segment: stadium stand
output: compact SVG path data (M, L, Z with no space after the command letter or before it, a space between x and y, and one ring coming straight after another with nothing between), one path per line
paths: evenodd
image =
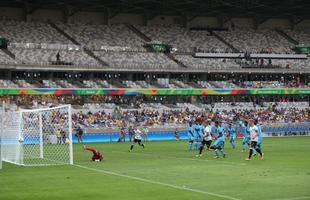
M224 31L217 31L216 33L223 37L226 41L230 43L241 52L262 53L266 52L267 53L285 53L290 54L295 52L291 48L295 46L287 40L282 37L273 30L264 30L242 29L234 29L236 30Z
M290 30L286 29L288 30L284 30L289 36L298 41L299 44L309 45L310 43L310 36L309 31L305 30Z
M186 30L186 29L176 25L167 26L136 26L139 30L152 40L156 41L160 41L169 44L178 49L178 52L189 53L193 52L196 49L200 49L200 51L215 52L227 52L231 51L228 46L227 46L216 38L217 37L212 36L210 32L206 31L202 31Z
M112 47L111 49L113 50L113 47L118 47L126 50L126 46L129 50L138 51L145 51L143 47L143 41L130 30L123 24L107 26L108 25L95 25L76 23L72 23L66 24L58 22L57 25L63 30L78 41L80 43L84 45L93 50L103 50Z
M174 68L179 68L178 64L174 62L162 53L153 53L131 52L112 52L98 51L94 51L95 55L96 55L107 62L111 66L115 68L157 68L161 69Z
M13 43L36 43L41 44L39 43L54 44L71 44L71 42L66 38L51 27L48 23L44 22L32 21L34 22L26 22L14 20L1 20L0 23L0 36L4 37Z
M10 80L0 80L2 84L1 87L5 88L9 87L16 88L34 88L38 87L51 88L80 88L115 88L119 87L124 88L177 88L182 89L207 88L211 89L218 88L229 88L233 89L244 88L309 88L309 83L305 84L303 80L277 81L246 81L234 79L235 80L217 81L208 81L198 80L197 83L192 82L188 82L180 80L172 79L167 82L166 79L162 79L158 78L156 83L149 83L144 80L139 80L135 81L131 80L120 80L120 83L114 80L112 85L111 81L103 80L99 79L95 80L67 80L58 79L53 81L51 80L37 80L37 84L33 84L32 81L20 79L14 80L14 82Z
M86 53L82 51L71 50L62 50L40 49L29 49L31 48L24 49L20 49L15 48L10 50L15 54L17 60L24 64L34 64L47 65L51 64L62 65L86 66L100 66L100 63L99 63L91 57L89 57ZM60 60L56 60L56 56L59 52L60 56Z
M236 63L234 59L225 59L207 58L196 58L190 55L176 55L176 58L181 61L187 66L192 67L190 68L205 69L223 69L240 68L240 65Z

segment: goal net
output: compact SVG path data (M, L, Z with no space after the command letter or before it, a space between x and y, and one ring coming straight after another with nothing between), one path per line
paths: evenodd
M67 164L73 164L72 137L71 105L66 105L57 107L44 109L27 110L23 110L15 112L5 112L3 117L2 148L2 157L4 161L19 165L30 166L50 165Z

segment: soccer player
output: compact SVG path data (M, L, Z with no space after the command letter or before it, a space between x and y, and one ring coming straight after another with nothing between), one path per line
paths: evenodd
M137 127L134 131L133 139L134 138L132 145L131 143L131 146L129 152L131 152L133 148L135 143L138 143L138 145L143 147L144 149L145 147L143 143L141 143L142 139L142 133Z
M200 146L201 140L201 127L199 123L198 122L197 120L196 123L194 127L194 140L195 150L198 150Z
M191 150L192 150L192 148L194 141L194 129L191 122L190 122L187 130L188 136L188 149Z
M250 161L253 154L253 150L255 149L257 153L259 153L261 157L261 159L263 159L263 155L261 151L258 147L257 145L258 141L258 137L259 133L258 127L254 124L254 120L250 120L250 124L249 122L250 128L250 139L251 143L250 147L249 156L245 159L248 161Z
M147 142L148 140L148 135L149 129L145 126L143 129L143 136L144 142Z
M211 124L211 120L208 120L206 123L206 125L204 129L204 132L202 141L199 151L199 155L196 156L202 156L202 152L204 148L205 144L209 150L210 147L212 142L212 136L211 132L212 128Z
M235 144L236 136L236 132L235 128L232 127L232 124L229 124L228 130L228 134L230 138L230 144L231 144L233 149L237 148L236 147L236 142Z
M261 126L258 122L257 118L254 122L254 123L258 128L258 141L257 145L261 152L263 153L262 148L263 135L262 131Z
M246 152L246 147L249 146L250 146L250 138L249 140L250 134L250 126L249 128L248 123L249 122L245 121L243 127L244 131L242 132L244 132L244 136L242 144L242 151L243 153Z
M218 151L220 151L224 159L226 155L224 151L224 146L225 140L224 129L220 122L216 121L215 124L215 130L216 140L213 146L210 146L212 147L210 148L215 150L215 158L219 158Z
M92 151L93 153L93 155L91 159L93 161L102 161L103 157L100 151L94 148L88 148L84 146L84 150Z

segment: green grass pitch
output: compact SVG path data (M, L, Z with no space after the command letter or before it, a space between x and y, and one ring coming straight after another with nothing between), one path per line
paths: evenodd
M263 146L265 153L265 160L260 160L258 156L248 163L245 159L247 154L241 153L241 140L237 140L238 148L233 150L227 140L226 145L227 158L213 159L213 151L205 151L202 158L195 158L196 151L187 151L187 141L175 141L147 142L145 150L136 145L132 153L128 152L130 144L126 143L119 144L115 143L110 144L104 143L88 144L88 146L98 148L103 152L105 160L101 162L93 162L89 160L91 152L82 150L82 145L74 145L74 156L75 166L25 167L20 167L5 163L0 174L0 200L58 200L69 199L80 200L84 199L91 200L115 200L119 199L126 200L152 200L167 199L186 200L190 199L201 200L210 199L215 200L219 199L287 200L310 199L310 137L294 137L290 138L265 138Z

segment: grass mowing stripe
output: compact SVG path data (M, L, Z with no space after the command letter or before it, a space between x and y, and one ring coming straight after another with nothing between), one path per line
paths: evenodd
M137 177L121 174L115 172L99 169L92 168L81 165L74 164L73 166L79 167L85 169L103 173L111 175L113 175L130 179L148 183L160 185L169 187L181 190L184 190L198 193L205 194L218 197L225 199L234 200L241 200L241 199L225 195L209 192L200 190L183 187L174 185L151 180Z
M201 160L200 158L194 159L196 158L188 158L172 156L162 155L158 154L144 153L127 152L117 151L113 151L111 152L117 153L132 154L136 155L149 156L157 157L159 156L165 158L181 159L184 160L199 161L208 162L212 162L221 163L225 165L225 164L231 166L235 165L240 166L240 165L243 166L247 165L244 163L238 163L226 161L212 160L205 160L207 159Z

